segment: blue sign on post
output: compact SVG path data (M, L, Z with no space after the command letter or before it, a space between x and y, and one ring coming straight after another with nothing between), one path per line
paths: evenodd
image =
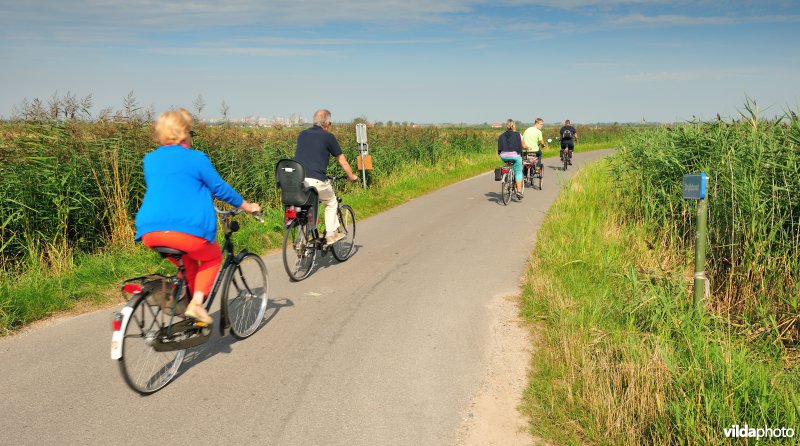
M707 177L705 173L701 173L697 174L687 174L683 176L683 198L688 199L701 200L706 198L706 193Z

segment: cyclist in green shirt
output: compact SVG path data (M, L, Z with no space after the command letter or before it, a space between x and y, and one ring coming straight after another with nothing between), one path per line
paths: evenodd
M541 160L542 152L541 150L545 145L543 138L543 134L541 130L544 124L543 119L539 117L534 120L534 125L526 129L523 135L523 141L525 146L531 151L536 150L536 154L538 158L538 167L543 167Z

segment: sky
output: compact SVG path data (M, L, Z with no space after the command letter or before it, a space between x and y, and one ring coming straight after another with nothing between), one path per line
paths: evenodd
M329 108L336 123L363 117L371 121L430 123L484 123L514 119L528 123L541 116L548 124L570 119L575 123L616 122L675 122L737 117L751 99L766 117L798 110L800 99L800 0L560 0L335 0L212 0L125 0L0 0L0 117L9 118L22 102L70 94L80 98L91 95L95 115L106 106L118 110L131 92L139 105L159 113L178 105L194 111L199 96L205 105L199 116L210 119L221 116L224 102L230 117L299 115L310 121L315 109Z

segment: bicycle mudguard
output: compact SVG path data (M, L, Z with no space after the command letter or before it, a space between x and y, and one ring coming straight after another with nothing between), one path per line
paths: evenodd
M136 302L143 297L140 295L136 295L130 299L122 310L115 315L115 323L118 319L121 322L118 328L115 324L112 335L111 346L111 360L118 360L122 358L123 354L123 337L131 316L135 302Z

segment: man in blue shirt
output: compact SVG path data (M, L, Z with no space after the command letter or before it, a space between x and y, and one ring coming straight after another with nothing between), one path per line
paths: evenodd
M358 178L353 172L343 153L335 136L329 132L331 112L325 109L320 109L314 114L312 127L299 133L294 160L304 166L306 176L305 184L317 190L320 202L325 204L324 218L326 230L326 243L332 244L344 237L344 234L336 232L339 225L336 213L338 204L334 191L330 182L327 178L327 168L331 155L338 161L350 181L356 181Z
M575 141L579 138L576 129L571 125L571 121L567 119L564 126L563 125L559 131L561 143L561 149L568 148L569 152L569 159L568 163L571 165L572 164L571 159L573 154Z

